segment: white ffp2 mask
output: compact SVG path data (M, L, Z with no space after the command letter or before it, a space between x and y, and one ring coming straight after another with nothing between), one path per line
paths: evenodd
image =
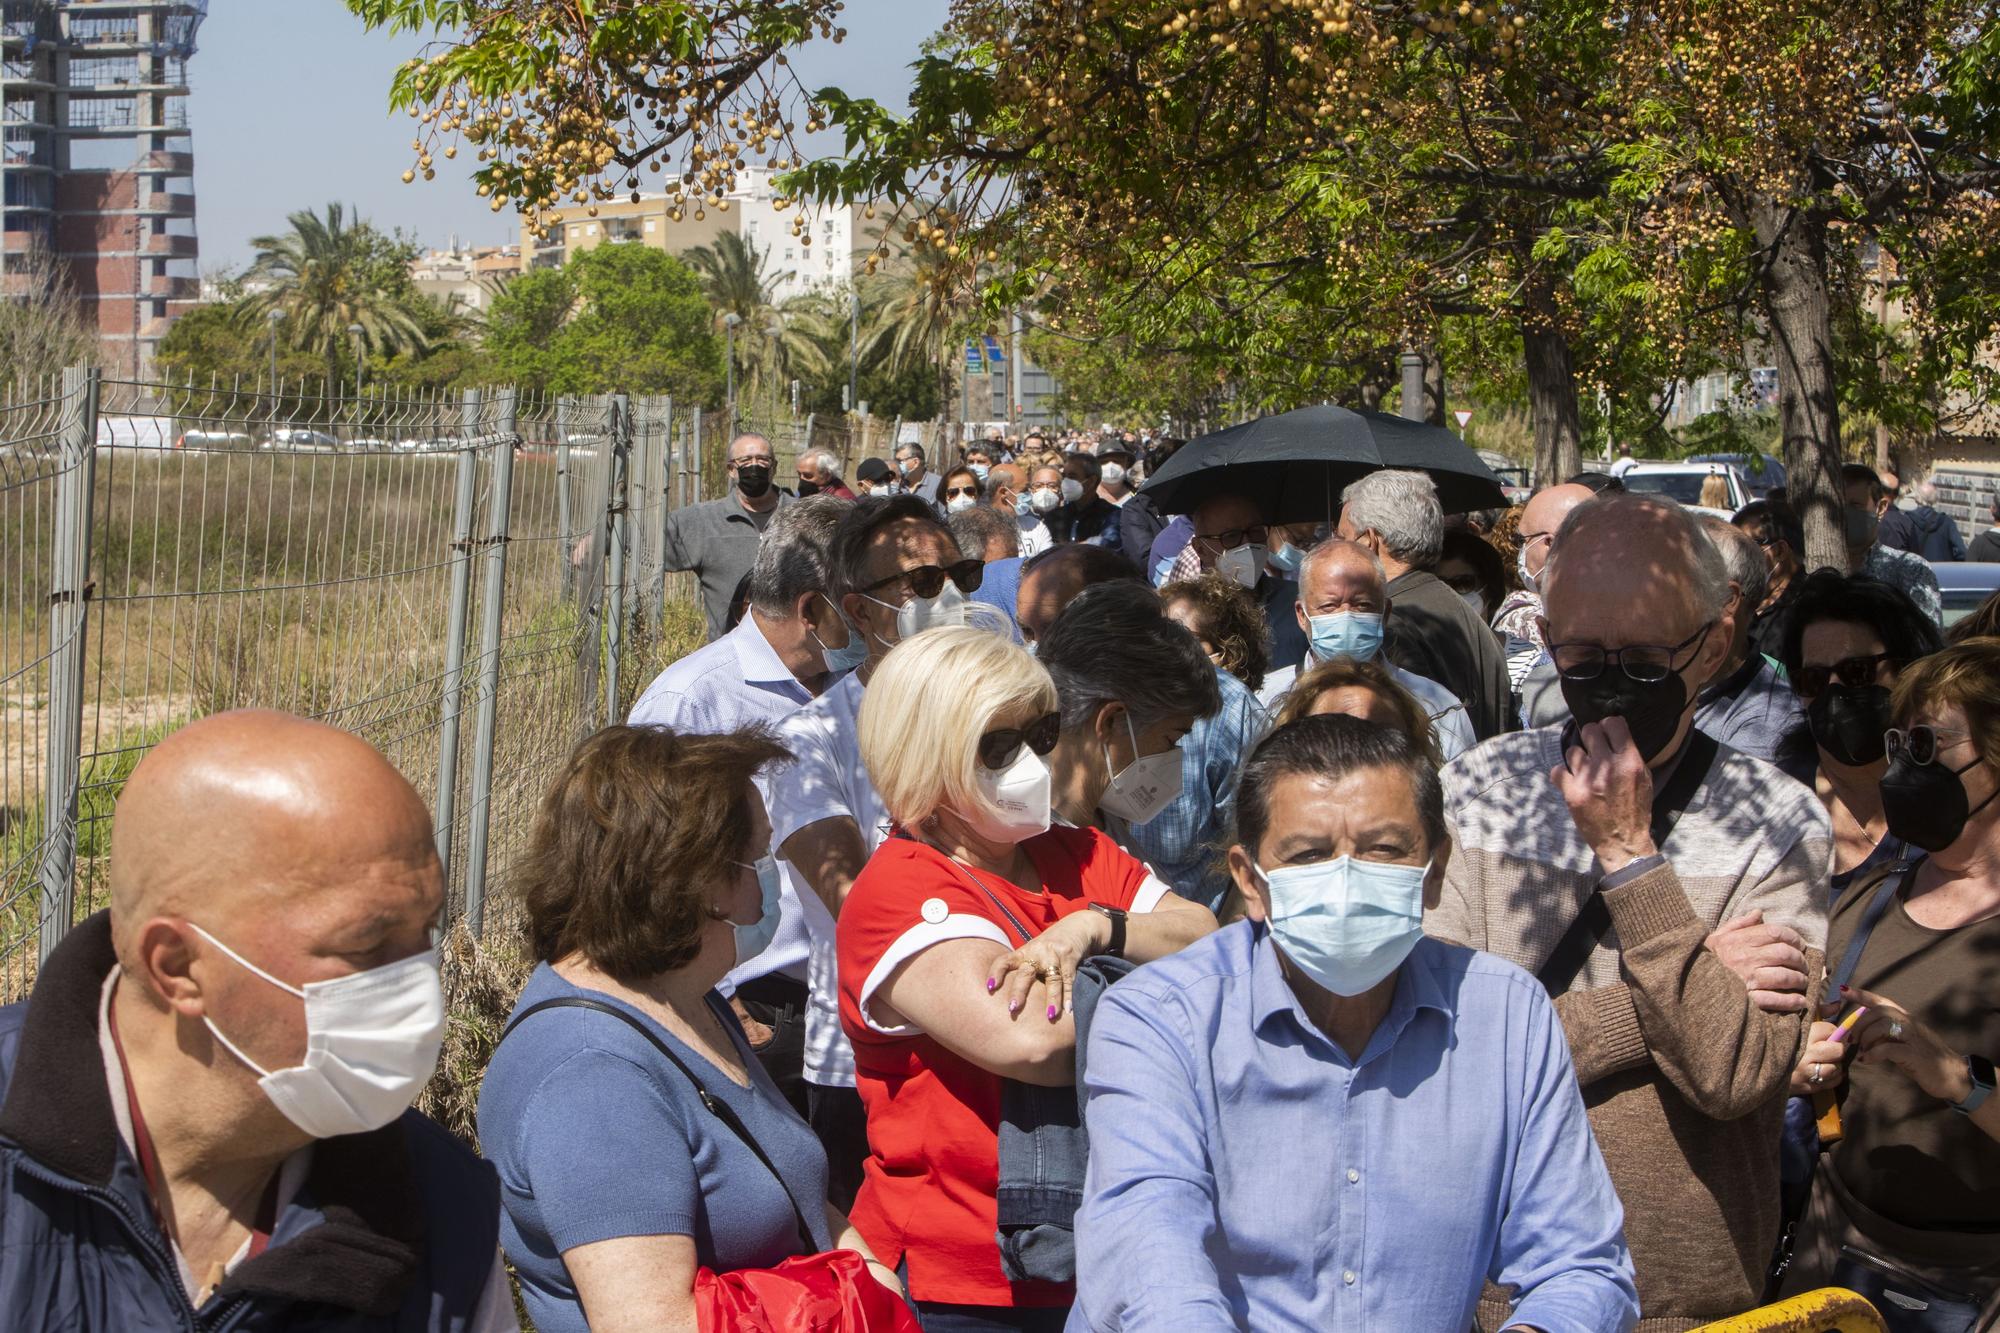
M304 1001L307 1043L303 1064L269 1072L250 1059L204 1014L207 1029L239 1061L259 1075L259 1088L289 1121L316 1140L372 1131L391 1123L407 1110L435 1070L447 1021L436 950L431 949L381 967L294 988L256 966L197 924L188 924L239 965L266 982Z
M983 837L998 843L1017 843L1044 831L1051 825L1052 795L1052 775L1046 762L1024 743L1014 761L999 772L978 765L976 777L980 798L975 809L964 814L969 825Z
M1135 825L1145 824L1155 818L1182 793L1184 782L1182 754L1178 746L1154 755L1140 755L1135 727L1128 712L1125 718L1135 757L1131 763L1112 774L1108 785L1098 802L1100 809ZM1104 749L1107 772L1112 767L1108 744Z

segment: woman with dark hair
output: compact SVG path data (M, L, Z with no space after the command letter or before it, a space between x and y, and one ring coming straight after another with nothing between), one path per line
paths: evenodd
M1217 678L1195 637L1163 611L1160 598L1139 583L1128 581L1089 586L1064 610L1038 642L1037 659L1056 684L1061 730L1050 760L1053 812L1066 825L1101 828L1127 849L1130 825L1150 822L1180 795L1187 773L1180 742L1198 719L1214 715L1222 707Z
M985 496L985 481L967 464L947 471L940 484L938 505L948 514L971 508L979 503Z
M1879 785L1886 767L1884 735L1890 724L1890 691L1903 667L1942 648L1937 627L1905 594L1873 578L1823 568L1805 579L1790 612L1783 643L1783 658L1790 683L1806 707L1810 741L1816 749L1814 786L1831 819L1835 841L1832 889L1836 900L1859 875L1907 857L1909 848L1887 828Z
M1159 593L1166 615L1193 634L1210 662L1243 683L1253 694L1261 689L1270 663L1270 631L1262 610L1248 590L1222 575L1212 572L1167 584Z
M1431 572L1460 595L1483 621L1490 624L1506 597L1505 571L1499 553L1486 538L1465 528L1446 528L1440 557Z
M815 1135L772 1084L715 985L737 961L737 931L758 924L771 830L752 775L789 755L761 730L697 737L651 727L613 726L580 743L542 802L520 874L531 951L537 963L485 1074L478 1114L480 1142L499 1174L503 1207L501 1238L534 1325L545 1332L695 1326L695 1273L769 1268L805 1250L854 1249L867 1259L878 1281L901 1293L898 1281L826 1199L827 1159Z

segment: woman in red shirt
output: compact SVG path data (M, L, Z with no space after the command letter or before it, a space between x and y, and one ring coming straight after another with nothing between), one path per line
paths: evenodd
M927 1333L987 1329L1060 1330L1074 1291L1069 1285L1006 1280L996 1242L997 1131L1003 1079L1060 1087L1075 1081L1075 1031L1067 996L1077 965L1092 954L1115 951L1141 963L1172 953L1215 928L1207 909L1182 900L1096 828L1052 828L1048 755L1060 733L1055 686L1030 654L988 631L960 627L927 631L905 640L885 658L865 693L858 726L862 761L900 834L881 845L854 884L840 912L838 934L841 1020L853 1045L871 1152L851 1219L886 1265L903 1267Z

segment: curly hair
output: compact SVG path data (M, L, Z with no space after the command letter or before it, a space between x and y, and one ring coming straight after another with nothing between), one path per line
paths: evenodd
M1486 539L1501 558L1504 595L1522 590L1518 564L1521 541L1519 531L1525 506L1515 504L1503 512L1486 534Z
M1261 688L1268 669L1271 649L1269 629L1262 610L1249 592L1224 576L1213 572L1167 584L1160 592L1162 604L1170 610L1178 603L1190 609L1195 635L1213 648L1220 660L1220 665L1253 692Z
M1442 761L1428 713L1422 703L1378 662L1339 656L1303 672L1282 699L1272 718L1274 729L1312 715L1313 707L1325 693L1342 688L1364 688L1388 703L1398 717L1398 729L1408 737L1411 745L1435 766L1442 767Z
M618 725L604 728L577 745L539 806L518 880L526 911L528 939L535 960L550 963L575 953L627 985L685 966L697 956L714 886L738 870L755 828L752 776L766 765L791 756L769 733L757 727L718 735L682 735L667 729Z

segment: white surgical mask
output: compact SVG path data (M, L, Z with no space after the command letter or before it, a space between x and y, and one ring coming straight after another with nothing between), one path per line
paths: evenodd
M1473 613L1483 621L1487 618L1482 594L1477 589L1461 591L1459 595Z
M1110 485L1118 485L1126 480L1126 471L1124 467L1114 462L1102 463L1101 476L1103 483Z
M953 513L961 512L974 506L977 502L975 497L963 494L952 498L947 502L947 512Z
M988 478L990 471L990 465L981 463L974 463L969 465L970 469L977 478L983 482Z
M1247 543L1221 553L1215 564L1215 571L1246 589L1254 589L1261 575L1266 557L1266 547L1260 544Z
M1524 589L1532 593L1538 593L1538 584L1539 574L1531 574L1529 570L1528 556L1534 540L1523 542L1517 554L1517 571Z
M1321 987L1339 996L1355 996L1372 989L1400 966L1422 936L1423 896L1429 866L1390 864L1342 856L1329 861L1257 871L1270 896L1269 927L1284 956Z
M1110 782L1098 802L1100 809L1135 825L1144 824L1155 818L1180 795L1183 789L1182 753L1177 746L1153 755L1139 755L1136 731L1128 710L1125 719L1135 758L1131 763L1111 775ZM1107 773L1112 771L1109 745L1103 748Z
M947 580L938 594L930 598L913 598L896 608L897 641L901 642L927 629L967 624L968 620L967 607L970 599L953 583ZM892 604L873 597L868 599L888 609Z
M388 1125L407 1110L435 1070L447 1020L435 948L384 966L298 987L290 986L247 960L198 924L188 924L249 973L304 1001L307 1040L304 1064L269 1072L260 1066L225 1036L208 1016L203 1019L211 1034L239 1061L259 1075L259 1088L287 1119L310 1137L322 1139L372 1131Z
M1045 760L1024 743L1014 761L998 773L977 764L976 782L981 799L974 810L963 813L969 825L984 838L994 842L1017 843L1046 830L1051 825L1051 773Z
M1036 488L1030 492L1030 506L1037 513L1049 513L1062 502L1056 490L1048 488Z
M754 871L758 879L760 891L760 915L755 923L743 924L726 917L734 928L737 961L739 965L761 953L775 935L779 922L779 906L782 884L781 875L774 856L768 853L754 863L733 862L740 868Z

